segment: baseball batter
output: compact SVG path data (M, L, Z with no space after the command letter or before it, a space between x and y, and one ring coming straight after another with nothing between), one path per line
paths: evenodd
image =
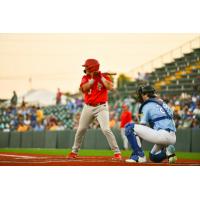
M96 118L100 125L102 131L104 135L105 135L110 147L114 152L114 159L121 159L121 154L117 143L114 135L109 127L109 122L108 99L108 90L113 90L113 84L108 75L106 75L100 72L99 69L100 63L95 59L87 59L84 64L85 70L83 71L87 74L83 76L81 81L80 88L84 95L84 101L85 103L81 115L78 128L75 137L74 144L72 148L72 152L68 156L68 158L76 158L78 155L78 151L80 148L83 141L84 136L91 122Z
M144 152L142 148L140 139L142 139L154 144L155 144L150 152L149 157L151 161L156 162L161 162L165 159L168 158L169 163L175 163L177 159L175 154L175 150L174 145L176 141L176 137L175 133L176 131L175 124L173 118L173 113L169 106L160 99L158 99L155 93L155 89L148 85L144 86L140 86L138 90L138 98L142 104L139 110L139 114L141 115L140 120L140 124L129 123L125 127L125 133L129 142L133 152L130 158L125 161L128 162L146 162L146 158ZM150 127L145 126L149 125Z

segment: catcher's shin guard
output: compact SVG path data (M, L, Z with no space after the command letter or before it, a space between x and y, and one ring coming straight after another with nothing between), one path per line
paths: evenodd
M143 153L143 151L141 145L140 138L135 134L134 129L134 123L128 123L125 127L125 134L133 151L135 153L133 154L139 155L137 154Z

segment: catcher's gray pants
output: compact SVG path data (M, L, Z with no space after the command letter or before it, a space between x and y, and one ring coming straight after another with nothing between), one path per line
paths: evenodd
M151 151L151 153L155 153L160 151L162 148L167 146L171 144L172 145L174 145L176 142L176 136L174 132L169 132L165 130L155 130L146 126L137 124L135 124L134 130L136 134L137 135L141 138L151 143L155 144L153 147Z
M84 136L90 124L94 119L95 118L97 119L100 125L102 131L104 135L105 135L111 149L116 153L120 152L119 148L114 135L111 130L109 126L109 117L108 104L106 103L95 107L91 106L85 104L83 108L79 122L79 126L76 133L73 147L72 148L72 152L73 152L77 153L83 141Z

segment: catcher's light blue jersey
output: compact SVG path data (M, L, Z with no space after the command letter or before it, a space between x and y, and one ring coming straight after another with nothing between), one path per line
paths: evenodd
M141 124L149 124L151 120L153 120L157 118L166 116L166 114L162 107L159 105L153 102L148 102L142 109L142 113L140 121ZM163 120L155 121L153 126L152 128L156 130L161 130L159 129L167 130L169 129L174 132L176 131L175 124L173 119L161 119ZM166 103L163 103L163 106L169 115L173 118L173 112L170 108Z

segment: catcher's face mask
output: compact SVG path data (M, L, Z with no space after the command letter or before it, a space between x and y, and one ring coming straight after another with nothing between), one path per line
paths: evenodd
M152 86L148 85L146 86L140 86L137 91L138 101L142 103L144 102L143 97L143 95L146 95L150 98L155 98L156 96L155 92L156 92L154 88Z

